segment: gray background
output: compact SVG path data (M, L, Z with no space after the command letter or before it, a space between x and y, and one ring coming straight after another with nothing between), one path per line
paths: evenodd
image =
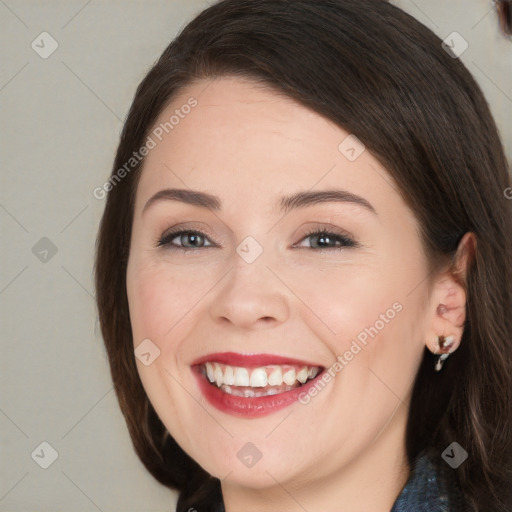
M95 238L104 203L91 194L109 175L121 127L138 83L179 29L208 4L205 0L103 1L48 1L0 0L2 69L0 73L1 145L0 227L1 231L0 304L1 309L0 424L0 511L46 511L50 510L143 512L174 510L174 495L150 476L135 455L112 387L106 355L98 329L93 286L93 259ZM510 158L512 146L512 43L500 35L493 2L484 0L402 0L395 2L444 38L457 30L470 45L461 57L482 87L494 113ZM47 52L51 40L37 37L45 30L58 42L58 49L45 60L30 46L34 40ZM51 462L51 448L40 443L47 442L59 455L46 470L39 465Z

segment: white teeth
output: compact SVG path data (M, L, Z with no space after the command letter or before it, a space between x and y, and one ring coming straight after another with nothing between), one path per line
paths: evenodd
M268 378L268 384L273 386L280 385L281 385L283 381L282 378L282 371L281 367L275 367L275 368L272 372Z
M232 367L228 366L225 367L224 376L224 384L229 385L234 385L235 383L234 375L234 371Z
M270 386L277 387L283 386L291 389L305 383L309 380L314 378L320 371L320 367L294 367L288 364L282 365L271 365L250 369L242 367L235 367L214 362L208 362L203 366L206 376L210 382L232 394L241 393L239 396L247 396L242 394L249 391L249 396L263 396L259 394L251 395L252 390L233 390L231 386L240 387L265 388L265 394L275 394L284 390L271 389Z
M296 373L294 369L291 369L283 374L283 382L288 385L291 385L295 383L296 377Z
M308 372L308 377L309 379L313 379L318 373L318 368L314 367L312 368L310 368Z
M213 383L215 379L214 376L213 366L212 363L208 362L206 364L206 370L208 379Z
M305 367L301 369L296 375L297 380L301 383L305 383L308 377L308 371L307 367Z
M234 385L239 386L248 386L250 385L248 369L236 367L234 371Z
M214 369L214 375L215 381L217 385L218 386L222 385L223 381L223 375L222 368L217 364L215 364Z
M226 385L222 385L221 388L225 393L235 396L246 397L258 397L274 395L291 390L294 386L287 386L281 390L274 388L264 389L266 390L258 389L251 390L245 389L241 389L233 387Z
M268 379L267 378L267 374L264 368L258 368L254 370L253 371L250 378L250 386L253 387L263 387L267 386Z

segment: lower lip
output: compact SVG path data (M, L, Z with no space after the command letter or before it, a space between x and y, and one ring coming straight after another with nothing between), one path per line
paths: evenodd
M194 373L198 381L199 387L206 400L212 405L221 411L236 416L248 418L252 418L265 416L282 409L298 401L300 395L307 392L310 387L314 386L316 380L322 376L324 372L320 372L316 377L305 384L289 391L273 395L258 397L243 397L231 395L223 391L215 385L210 384L199 368L193 367Z

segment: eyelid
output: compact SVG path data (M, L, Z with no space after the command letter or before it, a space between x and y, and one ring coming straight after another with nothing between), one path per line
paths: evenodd
M171 235L176 235L180 234L184 232L194 232L202 235L209 238L212 242L216 237L211 229L205 223L201 222L197 222L189 223L185 222L185 223L176 224L164 230L161 235L157 237L156 242L157 242Z
M348 232L339 228L318 226L310 229L301 235L299 242L295 243L292 247L301 249L303 247L296 247L305 240L313 236L318 236L322 234L329 235L333 235L338 239L343 240L344 244L340 247L327 247L315 249L315 252L332 251L338 251L346 249L361 247L361 244Z
M335 224L328 222L310 222L303 224L294 232L293 237L295 238L301 236L301 240L305 237L320 232L324 233L333 234L346 239L349 239L356 243L356 237L349 231Z
M347 231L331 225L322 225L322 223L309 223L315 226L308 229L292 247L298 249L308 249L316 252L335 251L335 252L352 248L358 248L362 245ZM155 242L155 246L185 252L195 251L208 248L220 247L214 240L209 229L205 228L197 228L180 225L167 229ZM171 244L171 240L183 235L194 234L199 235L206 239L210 244L202 247L185 247L181 245ZM333 235L332 238L336 238L336 242L341 242L341 246L316 247L301 247L300 244L311 237L321 235Z
M176 228L172 228L166 231L154 242L157 247L164 247L168 246L174 249L189 251L211 247L218 247L219 245L212 240L212 236L206 230L182 227L178 227ZM174 245L170 243L171 240L185 234L194 234L201 235L206 239L212 244L205 247L191 248L186 248L182 246Z

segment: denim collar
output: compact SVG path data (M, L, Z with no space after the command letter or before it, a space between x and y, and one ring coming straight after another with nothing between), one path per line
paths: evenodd
M421 451L415 461L409 478L393 506L390 512L464 512L464 501L455 471L431 449Z
M415 460L408 480L396 500L390 512L465 512L464 499L454 470L431 449L424 449ZM214 507L214 512L225 512L221 491L219 485L219 503Z

